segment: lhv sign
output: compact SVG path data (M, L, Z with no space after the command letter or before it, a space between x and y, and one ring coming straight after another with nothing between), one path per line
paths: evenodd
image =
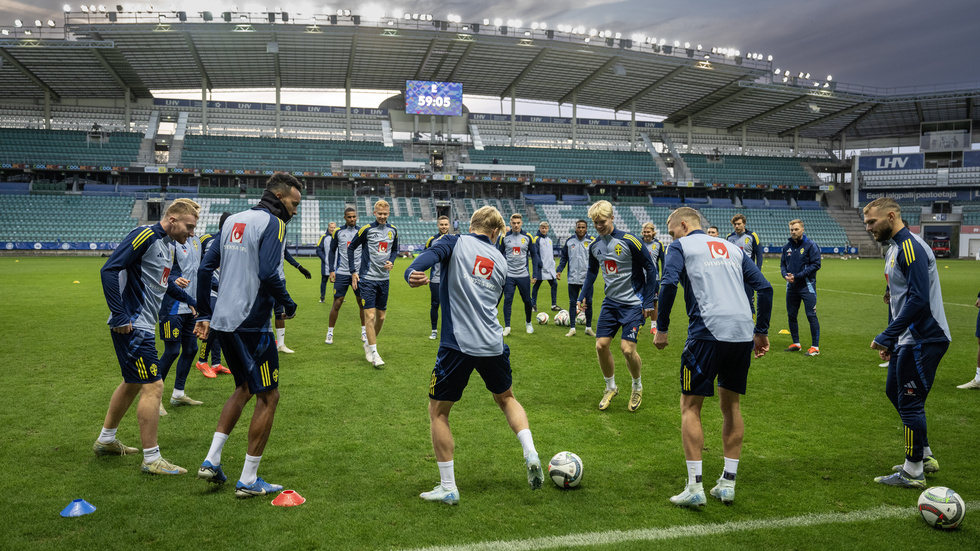
M922 169L924 166L924 154L907 154L905 155L873 156L863 156L859 158L859 170L864 171L891 170L903 170Z

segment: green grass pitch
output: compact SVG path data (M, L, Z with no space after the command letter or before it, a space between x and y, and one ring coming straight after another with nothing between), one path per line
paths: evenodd
M880 486L871 480L903 460L902 423L883 393L885 370L868 344L887 324L882 260L826 260L818 276L818 312L823 329L819 358L781 352L787 344L784 291L776 259L767 259L763 271L776 287L770 354L753 362L743 408L746 430L735 505L727 508L712 499L701 512L675 508L667 500L687 482L679 429L679 358L686 324L681 296L675 306L669 348L657 352L646 325L638 348L643 360L644 403L637 413L627 413L625 392L604 413L596 410L603 384L590 337L564 338L565 328L535 325L536 333L527 336L517 322L510 338L515 394L527 410L538 451L544 461L563 449L582 456L586 471L580 489L563 492L549 483L537 493L528 490L519 444L477 376L450 416L456 441L456 475L462 498L458 508L423 502L416 496L439 482L429 439L426 390L438 343L429 340L428 289L410 289L401 277L408 261L399 260L393 274L387 322L378 343L387 368L378 372L364 360L353 301L343 307L332 347L323 343L330 303L318 304L319 285L287 267L288 288L300 306L295 319L287 322L286 343L297 353L281 357L280 405L259 475L301 493L308 501L298 508L271 507L268 499L235 500L233 489L244 459L250 405L225 447L223 462L231 483L217 489L193 477L208 449L219 411L234 385L229 375L209 381L193 368L185 390L204 406L173 408L160 421L159 440L164 456L191 471L176 478L140 474L140 456L97 458L90 451L120 376L105 323L107 314L98 274L103 258L2 257L0 263L3 404L0 411L1 514L0 549L196 549L383 549L459 545L638 529L663 529L744 521L771 521L810 514L841 513L843 519L882 506L913 507L919 492ZM940 271L953 342L939 370L927 407L931 445L942 465L928 484L953 487L971 504L980 498L980 392L955 389L975 374L978 263L940 260ZM948 534L934 530L913 515L793 528L759 528L656 542L634 540L596 545L592 549L852 549L975 548L980 538L980 512L969 511L960 530ZM709 486L723 468L717 398L705 404L705 480ZM96 505L95 514L65 520L58 513L76 497ZM117 435L127 444L139 446L135 407L125 417ZM630 387L624 360L616 352L618 385ZM800 312L804 348L809 347L808 327ZM565 281L559 287L559 304L567 308ZM315 272L319 261L300 259ZM545 285L538 304L549 305Z

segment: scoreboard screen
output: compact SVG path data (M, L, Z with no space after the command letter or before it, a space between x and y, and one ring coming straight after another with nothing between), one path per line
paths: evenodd
M462 83L408 80L406 84L406 110L407 114L431 115L462 116Z

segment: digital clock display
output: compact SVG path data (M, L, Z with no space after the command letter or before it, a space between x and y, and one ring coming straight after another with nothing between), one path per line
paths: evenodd
M406 82L406 110L407 114L431 115L462 116L462 83L443 82L410 80Z

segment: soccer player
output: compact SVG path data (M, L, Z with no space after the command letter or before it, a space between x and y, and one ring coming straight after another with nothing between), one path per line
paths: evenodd
M732 243L708 236L701 231L700 213L688 207L681 207L670 215L667 222L668 232L674 240L669 247L661 285L657 334L653 344L662 351L668 344L670 315L679 284L683 285L689 323L687 339L682 353L680 374L681 392L682 438L688 470L688 483L683 492L670 498L671 503L679 506L700 507L706 502L702 484L702 453L704 442L701 414L704 397L713 396L716 376L723 420L722 435L724 458L724 471L710 494L728 505L734 501L735 481L744 432L739 402L746 389L747 375L753 351L756 358L763 356L769 349L768 332L774 290L757 267L741 249ZM758 315L753 329L752 315L744 290L746 286L758 292Z
M543 473L525 411L513 394L509 347L503 341L496 305L506 279L505 258L494 244L504 229L504 220L495 207L485 206L474 212L470 222L471 235L451 235L441 238L412 262L403 275L411 287L418 287L429 282L424 270L441 263L443 283L440 287L443 319L439 349L429 385L429 412L432 442L440 475L440 483L431 491L420 494L422 500L458 505L460 495L454 476L454 443L448 419L452 407L460 399L473 370L477 370L497 404L504 413L509 426L516 434L523 451L528 482L532 490L540 489L543 481Z
M277 304L274 310L277 350L282 353L291 354L295 351L285 346L285 320L288 319L285 313L283 305ZM283 262L280 263L279 268L280 277L285 281L284 263L288 263L297 269L307 279L311 279L311 273L295 260L285 247L283 250Z
M537 248L532 246L533 238L522 230L523 219L519 213L514 213L510 220L510 231L501 238L499 247L507 262L507 276L504 288L504 322L503 336L508 336L512 330L510 326L512 306L515 288L519 290L525 311L526 332L530 334L534 332L532 321L532 301L530 295L530 288L535 282L528 270L528 262L529 256L533 266L537 261Z
M799 335L798 312L802 301L811 333L811 346L804 354L808 356L819 356L819 340L820 334L819 323L815 309L816 303L816 272L821 268L821 255L819 246L809 239L804 232L804 224L802 220L796 219L789 222L790 237L788 243L783 247L780 264L781 273L786 282L786 304L789 327L793 343L784 351L795 352L802 350Z
M658 269L658 279L662 273L665 251L662 242L655 239L657 232L653 222L647 222L642 225L641 232L641 236L644 246L650 253L651 257ZM651 323L650 334L656 334L656 323Z
M319 302L323 303L325 299L325 294L330 272L329 269L329 263L327 259L327 255L330 250L330 245L332 240L332 236L337 226L336 222L330 222L325 233L320 238L317 245L316 252L321 261L321 271L320 294Z
M902 221L900 206L892 198L882 197L871 202L863 208L865 226L879 243L892 243L897 246L889 249L885 265L890 298L890 322L885 330L873 339L870 347L878 351L881 359L889 362L885 393L896 408L904 424L905 446L905 463L894 467L895 473L874 478L876 482L887 485L921 489L926 488L924 472L937 472L940 466L929 445L924 405L932 385L939 364L951 341L949 329L945 316L936 262L932 249L921 237L910 232Z
M587 235L587 222L581 219L576 222L575 229L575 234L567 239L560 252L560 260L556 270L556 279L560 280L563 269L568 265L568 291L570 319L570 329L565 337L570 337L576 335L576 319L578 311L578 297L584 283L589 264L589 247L593 241L592 237ZM584 311L586 319L585 335L596 337L591 328L592 316L592 290L586 298L586 307Z
M157 440L160 404L163 390L162 374L158 368L154 331L164 293L195 306L195 300L182 291L169 277L174 257L174 242L182 244L192 237L197 224L199 206L188 199L178 199L169 206L161 221L155 225L137 227L119 244L100 271L103 290L110 312L108 323L123 379L112 395L101 433L92 448L96 455L126 455L139 453L139 449L123 445L116 437L119 424L135 398L140 395L137 412L143 455L142 472L154 474L181 474L187 471L162 457Z
M537 258L533 268L533 276L535 280L532 289L532 310L537 311L537 297L539 289L543 281L548 281L551 292L552 312L561 310L557 305L557 283L552 239L548 236L550 225L544 221L539 224L539 230L534 239L532 246L536 248Z
M720 236L719 229L717 226L709 226L709 227L706 232L706 234L710 237L718 237Z
M160 370L164 383L175 360L177 361L176 377L170 403L174 406L190 405L194 406L201 405L201 401L191 399L184 391L188 375L198 350L197 339L193 332L195 322L192 310L187 303L178 301L170 296L165 296L161 304L159 325L161 338L164 342L164 352L160 359ZM197 273L201 259L201 251L200 242L196 239L188 239L185 243L176 245L174 263L169 277L191 297L197 297ZM166 411L161 403L159 411L160 415L167 415Z
M328 255L330 279L334 284L334 298L329 316L328 327L325 344L333 344L334 328L339 315L339 311L344 302L347 291L351 284L351 274L359 269L361 256L355 247L354 263L352 269L348 263L348 249L358 233L357 220L358 216L355 208L347 207L344 213L345 225L334 232ZM361 341L367 343L365 317L363 303L359 289L353 288L355 299L358 306L361 325Z
M615 363L610 348L611 340L622 327L620 347L632 378L632 388L627 411L635 412L642 402L641 359L636 350L637 335L646 317L655 318L659 283L657 269L649 252L634 235L615 229L613 207L608 201L600 200L589 207L588 214L599 236L589 246L589 265L583 286L578 299L578 307L581 311L587 308L593 285L601 267L605 284L605 293L596 330L596 349L599 363L606 385L599 409L606 410L612 398L618 394L615 378Z
M763 249L761 245L759 237L756 233L746 229L746 217L741 214L737 214L732 217L731 221L734 231L727 236L727 240L737 245L756 263L757 267L761 270L764 258ZM754 293L748 287L745 291L747 294L752 312L755 313L754 298Z
M272 428L279 397L279 372L278 355L269 321L275 304L283 305L286 317L294 317L296 305L289 295L280 272L285 244L286 223L296 214L303 186L291 175L279 172L270 177L259 203L252 209L229 216L220 235L220 241L210 248L199 271L199 280L208 281L215 269L220 267L222 280L213 312L208 303L208 291L202 286L197 291L202 305L195 331L203 340L212 330L221 344L237 387L223 406L209 451L198 472L198 478L220 484L227 480L222 468L221 457L224 444L253 395L257 399L248 432L248 445L241 477L236 485L236 496L241 498L278 493L283 486L268 483L256 474Z
M219 344L212 333L200 348L200 353L196 367L200 370L205 377L216 378L218 374L231 374L230 370L220 363L221 351L220 342ZM206 234L201 237L202 260L216 237L220 243L220 234L223 224L232 213L224 211L219 218L218 231L214 234ZM220 274L220 269L216 269L213 273L210 284L210 295L209 302L212 312L216 301ZM210 350L211 364L207 362Z
M383 327L387 307L389 288L389 276L398 252L397 228L387 223L391 205L380 199L374 206L373 211L376 221L361 228L347 249L348 265L354 265L356 248L361 247L360 269L352 272L351 279L352 287L356 290L360 287L361 295L364 301L365 324L367 329L367 339L364 343L365 358L376 368L382 368L385 363L377 352L377 339Z
M975 336L978 338L977 372L975 378L968 382L957 386L957 388L964 389L980 389L980 312L978 312L976 332ZM980 294L978 294L978 298L975 304L976 308L980 308Z
M431 332L429 339L434 340L438 339L438 320L440 301L439 297L440 273L441 265L435 264L431 269L429 278L430 298L430 310ZM439 239L443 236L448 234L450 229L450 221L448 216L442 215L437 220L437 225L438 233L429 238L424 246L426 250Z

